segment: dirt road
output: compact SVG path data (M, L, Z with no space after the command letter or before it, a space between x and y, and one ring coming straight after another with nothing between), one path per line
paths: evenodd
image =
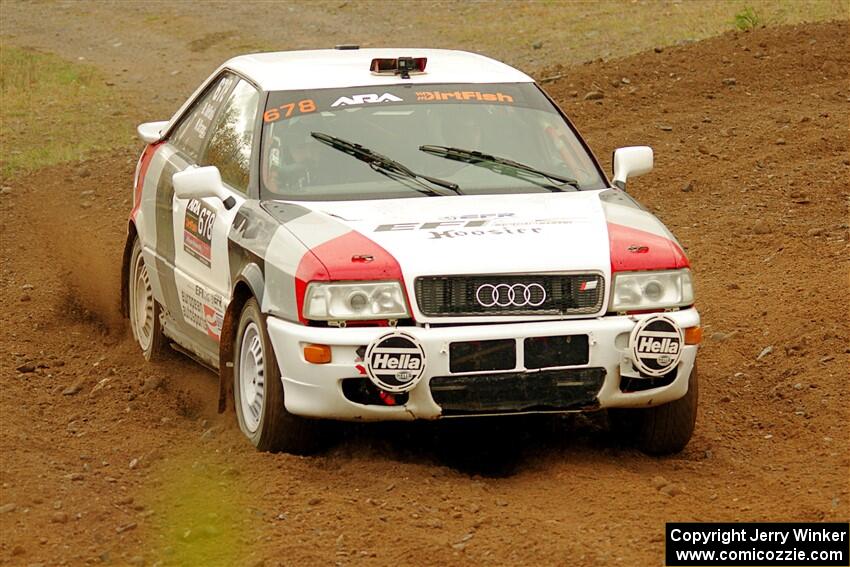
M215 415L215 376L178 355L154 366L145 363L115 314L120 256L137 148L101 154L86 162L59 166L3 181L0 291L6 299L0 329L0 565L114 565L505 564L661 564L665 521L846 520L850 514L847 368L850 361L847 290L850 253L848 226L850 55L847 22L763 29L606 62L539 69L537 75L564 77L546 85L606 163L614 146L649 143L656 149L656 170L628 188L667 223L687 247L696 275L707 341L701 354L701 411L694 439L680 456L655 460L623 446L605 431L603 417L517 422L527 433L502 451L471 439L467 452L443 451L430 426L348 427L342 440L325 454L309 458L257 453L239 436L232 414ZM158 62L125 55L108 60L90 57L106 69L131 68L145 78L122 84L128 104L147 112L170 110L209 68L198 59L179 74L153 73ZM69 55L91 44L52 39L48 25L20 29L16 37ZM145 94L161 88L178 94L153 99ZM605 94L601 100L583 100L591 89Z

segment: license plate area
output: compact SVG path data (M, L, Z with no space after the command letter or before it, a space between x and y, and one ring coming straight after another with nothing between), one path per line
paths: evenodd
M524 339L523 343L525 364L526 369L536 369L567 366L579 366L589 364L589 341L587 335L561 335L559 336L533 337Z
M450 372L455 373L460 373L505 370L511 370L516 368L516 339L501 339L499 340L488 340L457 342L451 343L449 348L450 362Z
M441 408L444 415L472 415L478 413L505 413L531 411L566 411L592 408L598 406L597 396L605 380L606 372L604 368L580 368L551 370L458 376L437 376L430 380L431 397Z

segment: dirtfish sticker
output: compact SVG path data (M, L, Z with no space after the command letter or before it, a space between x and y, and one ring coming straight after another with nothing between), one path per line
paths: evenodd
M184 222L184 250L207 267L211 266L211 243L216 214L214 210L203 202L193 198L187 206Z
M487 102L510 103L514 103L514 98L510 95L499 92L495 93L485 93L478 91L417 91L415 100L420 101L434 102L439 101L466 101Z

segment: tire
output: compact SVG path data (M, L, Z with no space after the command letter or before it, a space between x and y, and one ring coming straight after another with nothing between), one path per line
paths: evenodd
M668 455L677 453L685 448L692 436L696 422L698 402L698 372L695 364L691 372L686 395L679 399L659 406L642 409L617 409L609 411L609 418L612 428L616 432L635 444L642 451L651 455Z
M160 315L161 311L160 306L154 298L150 281L150 274L145 264L139 239L136 237L133 244L128 274L129 308L130 323L134 339L139 345L146 360L151 361L159 359L166 345L166 339L162 332Z
M234 403L239 426L242 432L256 448L262 451L281 451L296 454L311 454L322 448L320 432L323 423L291 414L286 409L284 403L284 392L279 368L267 333L265 319L256 300L252 298L246 302L241 313L235 340L233 377Z

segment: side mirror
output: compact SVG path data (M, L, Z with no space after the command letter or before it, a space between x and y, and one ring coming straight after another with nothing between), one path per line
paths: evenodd
M620 189L624 189L626 181L629 177L641 175L647 173L653 169L654 160L654 156L652 148L647 146L635 146L619 148L613 153L613 171L614 175L613 184Z
M219 198L228 210L236 204L234 197L230 195L223 185L218 167L213 166L197 167L193 166L172 175L172 181L176 198L188 200L214 197Z
M162 136L168 124L168 121L158 121L156 122L145 123L137 126L137 134L141 140L148 144L156 143L162 139Z

